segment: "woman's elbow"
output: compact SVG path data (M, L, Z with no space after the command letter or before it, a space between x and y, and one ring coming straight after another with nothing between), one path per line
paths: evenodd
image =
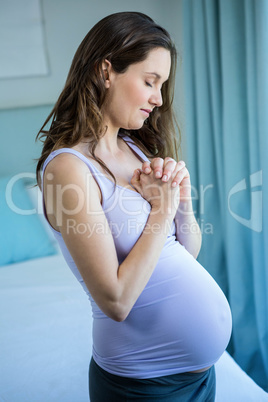
M115 321L117 322L121 322L125 321L125 320L127 317L127 315L123 315L122 313L122 315L118 314L114 314L110 315L110 318Z
M117 322L123 322L128 316L130 312L130 309L125 305L119 302L114 302L107 308L106 308L104 312L108 317Z

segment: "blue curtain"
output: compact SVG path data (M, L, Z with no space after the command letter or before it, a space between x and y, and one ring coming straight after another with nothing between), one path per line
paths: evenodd
M268 0L184 0L183 7L184 57L185 81L187 161L192 180L194 205L203 235L203 244L199 259L220 285L228 298L232 310L233 320L233 335L228 349L240 366L260 385L268 392L268 210L268 150Z

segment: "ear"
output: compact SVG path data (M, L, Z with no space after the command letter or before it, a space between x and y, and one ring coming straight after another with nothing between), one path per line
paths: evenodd
M112 70L112 66L110 62L106 59L102 62L102 68L103 76L105 80L105 87L108 89L110 86L110 81Z

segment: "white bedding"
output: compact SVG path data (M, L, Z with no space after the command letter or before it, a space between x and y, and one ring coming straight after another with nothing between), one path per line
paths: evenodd
M11 402L88 402L88 369L91 353L91 311L89 302L81 287L67 267L61 255L57 255L1 267L0 269L0 401ZM268 394L261 389L235 362L226 351L216 365L217 385L217 402L257 402L268 401Z

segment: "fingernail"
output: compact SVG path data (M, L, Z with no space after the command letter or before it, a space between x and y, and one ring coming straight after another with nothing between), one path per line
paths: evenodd
M177 182L172 182L172 187L176 187L177 186Z
M145 173L150 173L151 169L147 167L146 169L145 167Z
M164 175L162 179L163 181L167 181L168 180L168 176L166 175Z
M156 178L160 178L161 176L161 174L158 170L155 174L155 175Z

